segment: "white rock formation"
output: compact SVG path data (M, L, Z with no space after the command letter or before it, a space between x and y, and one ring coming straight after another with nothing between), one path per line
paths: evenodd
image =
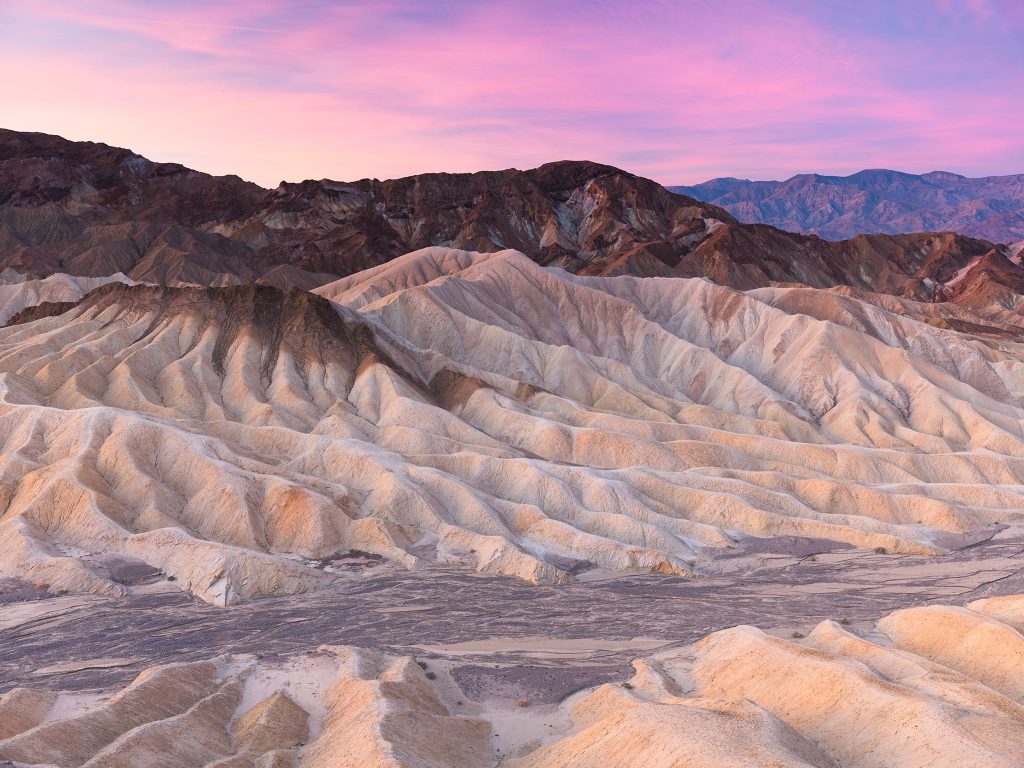
M765 288L744 294L700 279L586 278L540 267L514 251L486 255L432 247L318 289L334 306L307 294L266 288L182 289L106 286L63 315L0 329L0 574L26 577L55 589L124 592L97 563L110 555L137 559L176 577L178 584L213 603L314 589L331 576L308 564L355 548L409 566L435 560L542 582L565 582L581 567L688 574L708 556L743 536L808 535L896 553L941 553L952 535L1022 518L1024 495L1024 346L1011 338L982 337L940 326L914 303L799 288Z
M111 282L119 282L131 285L136 283L120 273L107 277L86 277L57 273L44 278L36 278L7 269L0 273L0 325L6 324L11 317L26 308L45 302L69 302L78 300L91 290Z
M1010 244L1007 248L1007 254L1014 263L1021 264L1022 254L1024 254L1024 240Z

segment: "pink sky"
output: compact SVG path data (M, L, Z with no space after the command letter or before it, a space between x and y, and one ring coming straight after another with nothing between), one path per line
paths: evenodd
M872 166L919 172L941 169L976 175L1024 173L1024 3L1019 0L922 0L918 2L751 2L466 1L238 2L91 0L87 3L27 0L0 5L0 126L127 146L155 160L176 161L211 173L234 173L270 187L282 179L392 177L428 171L526 167L567 157L610 163L666 183L694 183L716 176L781 179L799 172L848 173Z

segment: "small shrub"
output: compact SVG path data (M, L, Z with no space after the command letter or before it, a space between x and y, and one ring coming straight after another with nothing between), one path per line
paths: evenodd
M791 636L792 638L797 639L801 639L805 637L806 636L802 633L798 631L794 631Z
M516 708L525 708L529 706L529 701L526 699L518 699L516 702Z
M886 548L881 546L874 548L874 552L877 554L888 554L888 552Z
M177 580L175 575L168 575L166 580L169 582L173 582Z
M426 678L431 681L436 680L437 674L431 671L427 671L425 675Z
M633 686L629 681L622 683L622 688L626 689L627 690L633 690Z
M426 670L428 666L426 662L421 660L417 660L416 663L420 668Z
M838 623L841 625L846 626L850 625L851 621L847 618L841 618Z

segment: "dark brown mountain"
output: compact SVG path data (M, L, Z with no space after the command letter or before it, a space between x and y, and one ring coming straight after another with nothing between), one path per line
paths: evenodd
M845 177L801 174L784 181L753 181L731 178L719 178L698 185L669 187L674 191L722 206L744 223L767 223L790 231L816 234L829 239L849 238L861 233L895 233L919 231L951 231L999 243L1007 243L1024 239L1024 174L1018 175L971 178L948 172L935 172L919 175L886 170L867 170Z
M57 272L96 276L123 272L135 280L172 284L225 285L252 281L303 289L380 264L412 250L436 244L485 251L515 248L542 264L593 275L702 276L742 289L780 281L820 287L847 285L920 298L931 297L928 281L943 282L993 245L950 233L860 237L836 243L757 225L742 225L722 208L674 193L647 179L595 162L555 162L527 171L513 169L465 174L427 174L387 181L368 179L348 183L326 180L285 183L269 191L234 176L214 177L170 163L155 163L123 149L40 134L0 131L0 267L42 275Z
M85 142L74 142L43 134L0 131L0 264L39 275L60 271L83 275L108 275L119 271L157 280L217 284L230 275L253 280L259 273L250 248L214 233L217 223L245 214L266 192L236 177L212 177L175 164L153 163L125 149Z
M1014 311L1020 311L1024 297L1024 268L997 250L993 249L979 258L972 260L947 282L940 286L937 292L940 300L977 309L1000 307Z

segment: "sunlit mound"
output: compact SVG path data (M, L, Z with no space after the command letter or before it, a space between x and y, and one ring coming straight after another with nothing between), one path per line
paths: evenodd
M583 691L555 704L468 697L444 664L333 645L283 659L236 655L145 669L128 687L108 696L63 694L19 687L0 697L0 759L31 766L130 768L146 765L234 768L482 768L499 765L521 768L919 768L1016 768L1024 751L1024 633L1024 595L979 601L964 608L934 606L897 611L871 627L855 629L827 619L802 639L783 639L746 625L713 633L693 645L635 662L633 678Z
M269 287L165 288L112 284L94 290L74 306L43 305L0 333L0 571L63 589L121 593L110 564L124 558L146 562L207 601L224 604L255 596L312 590L335 576L315 565L355 549L412 567L436 561L557 584L586 569L690 574L709 556L744 536L808 536L901 553L941 554L961 534L1020 518L1024 507L1024 350L1009 312L993 317L950 305L943 309L875 294L779 287L740 292L701 279L580 277L539 266L515 251L484 254L430 247L308 293Z

